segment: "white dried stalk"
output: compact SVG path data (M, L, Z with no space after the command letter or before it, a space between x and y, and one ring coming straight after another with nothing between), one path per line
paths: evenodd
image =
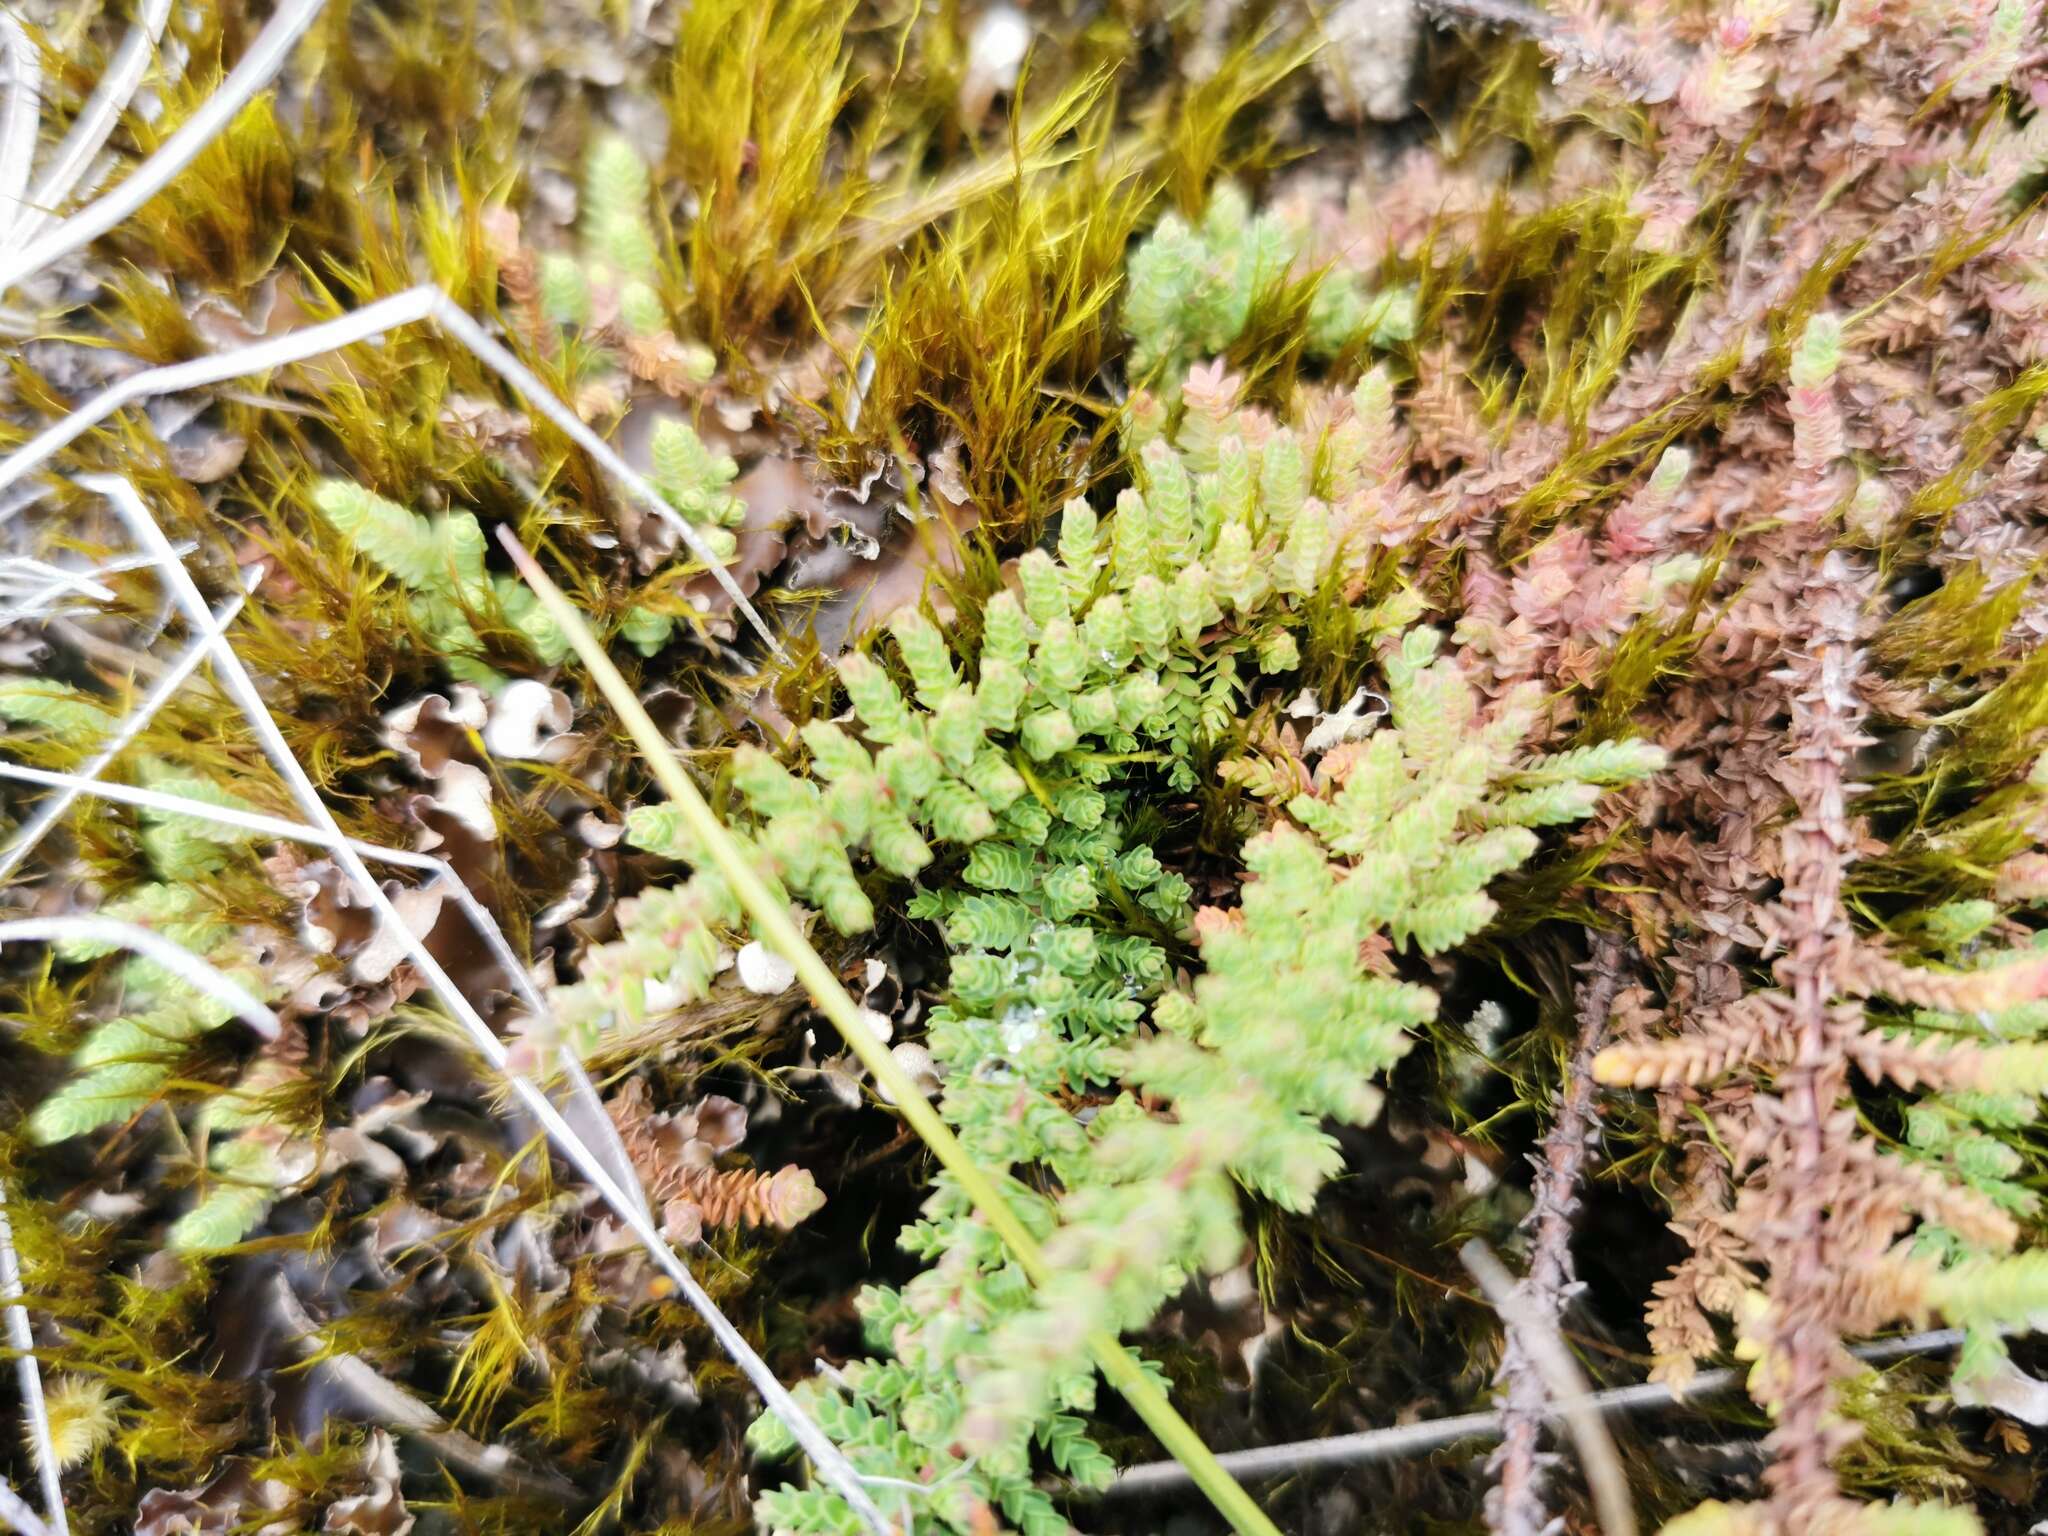
M1502 1431L1503 1413L1489 1411L1220 1454L1216 1460L1234 1476L1242 1480L1286 1478L1312 1468L1356 1466L1431 1451L1462 1441L1496 1438ZM1603 1390L1584 1399L1587 1409L1603 1414L1667 1407L1742 1388L1750 1373L1745 1369L1718 1369L1697 1375L1681 1393L1665 1382L1647 1382ZM1867 1364L1914 1356L1942 1354L1960 1347L1965 1335L1959 1328L1918 1333L1855 1347L1849 1353ZM1191 1484L1186 1469L1176 1461L1147 1463L1121 1471L1100 1496L1107 1498L1165 1492ZM1547 1421L1561 1418L1560 1406L1552 1401L1543 1410ZM1090 1496L1076 1489L1076 1497Z
M512 1067L508 1050L397 911L339 827L287 743L240 658L222 637L212 644L219 682L244 712L261 745L311 823L332 835L332 854L363 890L383 926L404 946L414 966L468 1035L473 1048L504 1080L553 1141L678 1288L833 1488L875 1536L890 1536L890 1527L844 1454L817 1427L705 1291L653 1222L644 1200L628 1193L594 1150L539 1087ZM86 476L78 483L109 498L141 546L156 555L165 581L195 629L207 622L206 602L134 486L117 476ZM423 292L453 310L437 289Z
M12 873L83 793L325 847L333 846L330 834L294 822L131 787L98 785L97 777L148 724L212 649L244 602L239 596L216 610L211 624L158 680L96 756L74 775L0 764L0 776L56 788L0 857L0 881ZM359 853L426 872L442 883L482 937L535 1021L545 1022L549 1014L544 1001L490 913L476 899L451 865L431 855L350 840ZM644 1196L623 1144L580 1060L564 1045L560 1061L587 1138L605 1158L622 1185L645 1206ZM143 564L155 565L154 558L136 557ZM190 547L182 543L172 547L181 554Z
M42 1518L12 1487L5 1479L0 1479L0 1520L22 1536L55 1536Z
M62 801L58 813L82 796L193 818L271 838L331 850L338 846L335 833L282 818L134 786L98 782L94 772L65 773L0 762L0 779L48 786L59 791L44 807ZM547 1025L548 1007L489 910L480 903L450 864L431 854L347 838L339 839L365 858L422 871L443 886L481 937L538 1025ZM615 1177L645 1212L649 1210L624 1146L581 1062L565 1046L561 1063L587 1123L584 1133L607 1160Z
M83 773L71 774L0 762L0 779L51 786L75 798L84 796L192 818L265 836L333 851L344 844L366 858L419 870L444 884L465 915L475 922L494 958L509 973L514 988L529 1007L542 1012L546 1007L488 910L480 905L450 865L432 854L377 844L279 817L135 786L99 782Z
M133 923L86 913L0 920L0 945L18 941L51 942L81 941L105 944L142 955L187 984L226 1005L266 1039L277 1039L282 1026L274 1013L239 984L202 959L149 928Z
M5 1490L11 1505L0 1506L0 1511L27 1536L67 1536L68 1528L53 1437L42 1386L39 1364L34 1355L34 1337L23 1297L18 1261L5 1208L7 1192L4 1181L0 1181L0 1301L5 1305L5 1328L10 1347L16 1352L16 1374L31 1443L40 1478L44 1507L43 1518L37 1521L10 1487Z
M102 748L74 775L62 776L57 793L45 799L0 856L0 882L10 876L64 815L83 787L90 785L147 726L161 708L208 655L211 640L220 633L240 609L244 599L238 596L215 610L207 633L197 636L114 731Z
M0 255L0 297L47 266L96 239L130 217L183 171L281 69L296 43L321 10L325 0L283 0L245 54L215 92L163 144L112 191L29 242Z
M35 557L14 556L0 558L0 589L11 595L20 595L24 601L0 613L0 624L10 624L36 615L49 605L68 596L102 604L112 602L117 595L95 579L99 572L65 571Z
M122 558L85 570L66 570L32 556L0 556L0 594L21 599L16 604L0 610L0 627L39 616L52 605L70 596L98 604L111 603L117 595L101 583L101 578L148 566L153 563L139 557Z
M135 786L99 782L87 773L65 773L0 762L0 778L58 788L74 799L83 796L201 820L263 836L333 851L345 845L364 857L422 871L445 884L461 909L477 924L495 959L507 970L523 1002L538 1011L546 1007L488 911L480 905L450 865L432 854L377 844L284 818Z
M0 108L0 232L9 229L25 210L29 182L39 135L41 70L38 48L11 9L0 7L0 54L4 54L8 72L6 96Z
M0 762L0 779L58 788L78 797L101 799L167 814L186 816L262 836L330 849L343 841L363 855L437 874L450 873L445 862L428 853L386 847L358 839L343 837L285 818L131 785L99 782L86 774L38 769L10 762Z
M28 204L4 240L7 247L18 247L33 238L75 192L91 193L108 168L104 164L88 179L86 174L135 95L153 59L172 7L171 0L143 0L141 13L129 29L96 88L28 194Z
M1513 1277L1482 1239L1475 1238L1460 1248L1460 1259L1539 1371L1577 1447L1605 1536L1637 1536L1634 1509L1620 1455L1599 1413L1590 1407L1591 1390L1558 1334L1554 1320L1530 1305Z
M48 498L48 486L38 487L26 487L5 498L0 498L0 526L8 523L22 511Z
M432 320L520 393L530 406L568 436L636 499L674 528L695 558L705 565L749 623L778 656L786 654L768 626L705 542L705 537L513 355L435 285L421 285L367 305L344 316L246 346L181 363L139 372L105 389L0 462L0 492L17 483L46 460L118 410L135 401L258 374L352 344L368 341L402 325Z

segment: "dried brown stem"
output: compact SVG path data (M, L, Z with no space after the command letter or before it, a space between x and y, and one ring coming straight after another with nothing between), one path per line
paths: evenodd
M1780 903L1780 931L1787 950L1777 969L1790 994L1795 1060L1780 1077L1768 1205L1776 1207L1758 1227L1771 1267L1770 1342L1783 1371L1778 1425L1770 1441L1777 1460L1765 1476L1786 1529L1801 1529L1801 1513L1838 1497L1829 1462L1843 1432L1830 1422L1830 1396L1840 1346L1830 1276L1846 1255L1839 1251L1831 1208L1838 1194L1826 1176L1841 1149L1832 1140L1854 1131L1832 1112L1844 1089L1846 1065L1831 1018L1838 960L1848 935L1840 899L1844 870L1853 855L1854 837L1846 811L1849 759L1863 740L1856 682L1864 660L1858 640L1860 585L1843 554L1827 551L1817 561L1807 624L1789 635L1793 819L1782 835L1784 882Z
M1523 1309L1555 1330L1576 1277L1570 1246L1588 1152L1596 1140L1598 1116L1592 1062L1608 1040L1612 1005L1621 985L1624 957L1622 941L1612 934L1596 935L1577 995L1578 1034L1567 1062L1554 1120L1537 1163L1533 1206L1528 1222L1532 1235L1529 1269L1515 1290ZM1486 1506L1488 1528L1502 1536L1538 1536L1548 1524L1544 1469L1537 1450L1549 1400L1544 1375L1531 1355L1523 1332L1508 1329L1497 1379L1503 1385L1502 1442L1489 1465L1497 1479Z
M1521 1285L1512 1283L1507 1271L1482 1241L1475 1239L1460 1249L1460 1258L1499 1312L1509 1337L1516 1340L1542 1378L1577 1447L1594 1498L1601 1530L1611 1536L1635 1536L1637 1528L1625 1473L1613 1440L1593 1403L1591 1393L1550 1319L1529 1306Z

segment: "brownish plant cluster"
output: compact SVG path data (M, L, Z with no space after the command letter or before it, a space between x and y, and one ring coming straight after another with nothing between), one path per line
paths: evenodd
M1382 192L1318 214L1331 247L1372 238L1427 265L1469 240L1441 275L1444 340L1424 355L1407 414L1419 463L1443 467L1424 495L1469 664L1504 687L1530 676L1567 689L1566 721L1630 719L1671 753L1671 766L1634 805L1635 828L1600 847L1611 883L1599 902L1630 937L1652 988L1613 1043L1574 1058L1542 1178L1531 1288L1556 1293L1555 1172L1584 1116L1577 1073L1655 1093L1663 1193L1690 1253L1658 1287L1648 1317L1658 1376L1682 1385L1731 1323L1773 1427L1762 1502L1702 1509L1698 1528L1787 1532L1896 1529L1921 1516L1845 1498L1834 1467L1860 1430L1839 1399L1849 1340L1941 1312L1974 1328L1956 1379L1967 1401L2017 1374L1995 1333L2039 1313L2033 1260L1993 1261L2022 1243L2034 1212L2028 1134L2040 1090L2048 974L2026 917L2043 837L2040 520L2044 217L2034 201L2044 155L2039 16L2027 5L1856 4L1577 4L1547 15L1483 8L1534 37L1549 72L1526 96L1533 170L1504 190L1501 145L1478 135L1446 193L1426 183L1419 155L1395 167ZM1528 1433L1509 1428L1499 1528L1530 1531ZM1503 231L1556 240L1553 273L1528 267ZM1587 1028L1604 1025L1620 959L1608 948Z

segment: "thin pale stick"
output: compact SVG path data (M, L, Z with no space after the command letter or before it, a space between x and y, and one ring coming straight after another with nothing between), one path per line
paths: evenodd
M546 1005L489 912L479 903L450 865L432 854L376 844L283 818L134 786L100 782L84 776L0 762L0 779L51 786L69 793L202 820L217 825L242 829L257 835L332 850L344 844L364 857L422 871L443 882L466 915L475 923L494 957L508 974L524 1005L544 1015Z
M639 500L676 529L699 562L703 563L768 646L779 656L785 656L782 645L740 589L730 573L711 551L702 534L606 443L553 395L552 391L508 349L487 334L473 318L437 289L432 314L440 326L521 393L530 405L573 440Z
M1595 1145L1598 1110L1591 1062L1608 1040L1613 1001L1621 986L1624 957L1621 940L1613 934L1597 934L1574 996L1579 1028L1564 1065L1554 1120L1537 1157L1531 1210L1523 1225L1530 1236L1527 1272L1515 1289L1521 1305L1553 1330L1559 1325L1577 1274L1571 1250L1580 1189L1590 1149ZM1547 1467L1539 1452L1541 1418L1549 1394L1545 1375L1532 1357L1521 1329L1508 1329L1496 1378L1502 1387L1504 1423L1501 1447L1488 1467L1497 1480L1484 1505L1488 1528L1498 1536L1538 1536L1552 1524L1546 1495Z
M833 1023L855 1055L996 1232L1034 1286L1046 1285L1053 1273L1037 1243L992 1180L951 1132L901 1065L873 1031L831 967L824 962L710 808L631 689L575 609L515 537L501 525L498 538L634 739L650 771L751 919L761 940L792 966L819 1009ZM1242 1536L1279 1536L1278 1529L1217 1463L1216 1458L1114 1335L1093 1329L1084 1340L1098 1367L1229 1522Z
M14 593L34 593L32 607L37 608L54 597L69 594L102 604L112 602L117 595L97 579L149 566L153 562L137 557L118 559L84 570L66 570L39 558L28 556L0 556L0 583ZM28 610L0 617L0 624L31 616Z
M282 818L133 786L102 783L94 778L0 762L0 778L60 789L67 805L80 795L198 819L217 825L240 828L262 836L333 850L338 840L334 833ZM452 866L430 854L343 838L362 857L423 871L442 884L482 938L518 996L538 1023L545 1026L550 1016L544 1000L490 912L480 904ZM564 1047L561 1062L575 1098L582 1099L596 1151L607 1158L615 1178L645 1213L650 1210L631 1170L631 1162L582 1064Z
M0 882L9 877L64 815L77 796L82 785L92 783L147 726L161 708L208 655L211 643L240 610L244 599L237 596L213 612L207 632L195 637L174 664L158 679L93 758L80 769L75 780L67 779L57 793L45 799L0 856Z
M261 836L332 849L340 840L366 856L436 874L450 873L446 864L431 854L383 846L353 838L337 838L330 832L266 813L249 811L136 786L100 782L85 775L33 768L0 761L0 779L65 789L73 794L206 821L216 825L241 829Z
M177 393L257 374L354 343L373 339L385 331L429 317L440 290L426 285L374 302L340 317L239 348L133 374L112 384L0 462L0 491L16 483L58 451L127 404L158 395Z
M9 1526L21 1536L54 1536L42 1518L4 1479L0 1479L0 1522Z
M65 570L36 557L16 556L0 561L0 580L24 590L38 590L47 586L102 603L112 602L116 594L94 579L102 572Z
M0 526L10 522L24 510L47 499L49 494L49 487L28 487L0 499Z
M325 0L283 0L245 54L213 94L161 146L113 190L33 240L0 256L0 297L43 268L95 240L130 217L182 172L282 68L294 46L322 9Z
M274 1013L239 984L202 959L150 929L134 923L88 914L74 914L0 920L0 945L12 942L83 942L103 944L140 954L192 987L215 998L267 1039L276 1039L282 1026Z
M171 11L171 0L146 0L94 91L36 181L19 222L10 232L9 245L18 246L30 239L57 213L61 204L81 188L89 195L99 177L84 181L86 172L113 132L147 72Z
M519 392L530 406L567 435L636 499L673 527L696 559L705 565L749 623L778 656L786 654L772 631L707 545L703 535L566 406L533 373L434 285L419 285L336 318L245 347L135 374L105 389L0 462L0 492L19 481L46 460L119 409L138 400L258 374L352 344L368 341L400 326L432 319Z
M1553 1320L1529 1305L1509 1272L1482 1239L1474 1238L1460 1249L1460 1258L1520 1344L1539 1369L1577 1447L1605 1536L1638 1536L1634 1508L1621 1458L1600 1414L1587 1405L1592 1392L1557 1332Z
M1217 1459L1233 1474L1247 1480L1272 1480L1319 1468L1362 1465L1430 1451L1467 1439L1491 1439L1499 1436L1504 1416L1498 1412L1480 1412L1308 1441L1295 1442L1223 1454ZM1604 1390L1585 1399L1588 1407L1603 1414L1677 1406L1692 1398L1739 1390L1750 1375L1746 1369L1718 1369L1698 1375L1682 1392L1665 1383L1650 1382ZM1866 1363L1947 1352L1960 1346L1965 1335L1959 1328L1913 1334L1858 1347L1850 1352ZM1169 1492L1190 1482L1183 1466L1164 1460L1123 1470L1099 1496L1112 1497ZM1553 1401L1544 1409L1548 1420L1561 1418L1561 1406ZM1074 1497L1093 1496L1077 1490Z
M889 1525L842 1454L803 1411L756 1352L720 1310L654 1224L643 1197L627 1193L599 1155L536 1084L512 1067L507 1049L399 913L343 833L284 738L247 669L225 639L214 640L215 667L221 685L244 712L261 745L310 822L333 836L332 854L362 890L381 924L400 941L417 971L464 1030L477 1053L498 1073L559 1149L640 1242L701 1318L832 1486L875 1536L889 1536ZM108 497L142 546L156 554L165 581L192 625L203 625L208 611L203 597L135 488L116 476L82 477L80 483Z
M9 74L4 102L0 109L0 232L7 231L24 210L40 129L41 68L39 52L12 8L0 8L0 52L4 52Z
M18 1261L5 1208L7 1193L4 1181L0 1181L0 1301L5 1303L5 1327L10 1347L16 1352L16 1373L41 1485L44 1508L41 1525L48 1536L67 1536L68 1526L52 1432L43 1392L39 1364L35 1357L33 1332L23 1298Z

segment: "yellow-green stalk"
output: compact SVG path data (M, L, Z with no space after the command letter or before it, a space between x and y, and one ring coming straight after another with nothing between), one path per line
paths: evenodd
M579 614L507 528L498 529L498 538L632 736L655 778L748 913L761 940L790 963L814 1001L869 1072L997 1232L1034 1285L1044 1284L1051 1272L1037 1244L996 1187L927 1102L913 1080L861 1017L860 1009L740 851ZM1088 1335L1088 1347L1097 1365L1240 1536L1281 1535L1115 1337L1098 1330Z

